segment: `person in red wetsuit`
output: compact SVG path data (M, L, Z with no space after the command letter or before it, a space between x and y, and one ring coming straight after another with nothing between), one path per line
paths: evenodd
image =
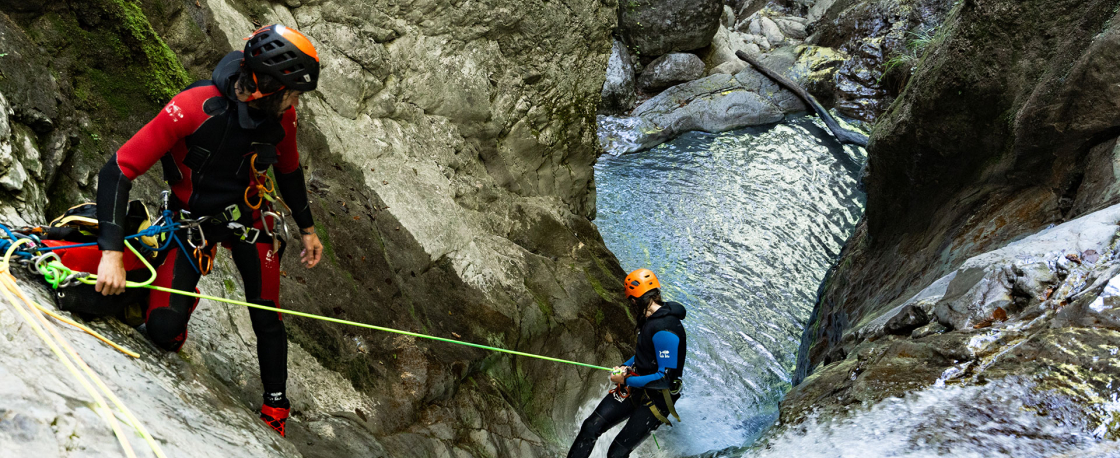
M300 260L309 269L320 261L323 247L316 234L296 145L296 104L301 93L316 89L319 70L317 52L305 35L282 25L270 25L252 33L243 51L233 51L222 59L209 80L196 82L174 97L155 118L123 145L100 170L98 182L97 209L100 226L98 246L101 251L96 290L105 296L123 293L126 273L123 264L125 211L132 182L160 160L172 193L172 209L188 211L192 218L209 217L202 227L207 243L187 253L175 245L164 254L155 285L191 292L207 269L199 263L220 244L229 249L244 282L246 302L279 307L279 263L284 247L276 248L264 225L276 223L271 219L262 222L259 190L253 183L271 165L277 186L300 230L304 250ZM281 314L255 309L248 310L257 339L257 351L264 394L260 417L283 436L291 402L286 398L287 340ZM198 301L186 296L151 290L144 328L151 341L169 351L179 351L187 336L187 323Z

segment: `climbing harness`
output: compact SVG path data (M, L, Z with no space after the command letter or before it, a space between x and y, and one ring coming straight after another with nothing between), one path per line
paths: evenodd
M679 394L683 383L681 379L675 379L670 388L658 389L644 389L644 405L650 409L655 418L656 418L664 424L672 426L672 424L654 402L652 398L649 394L650 391L658 391L663 395L663 399L669 412L678 422L682 421L676 411L672 395Z
M669 388L660 389L652 388L641 388L641 398L639 401L645 407L649 408L654 416L656 418L664 424L672 426L672 424L653 401L650 392L660 392L662 396L670 415L680 422L681 420L676 410L672 396L680 393L684 382L680 379L677 379L670 383ZM619 402L629 399L633 394L632 388L623 382L617 384L607 392ZM611 370L612 375L619 375L627 373L631 376L639 375L630 368L625 368L618 370Z

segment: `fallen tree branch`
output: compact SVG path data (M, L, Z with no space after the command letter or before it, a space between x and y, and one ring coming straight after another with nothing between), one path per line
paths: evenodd
M845 129L832 116L815 98L796 83L761 64L757 60L740 50L735 52L737 57L751 65L761 73L794 93L813 109L824 122L838 141L843 144L851 144L866 147L868 143L868 137L860 133Z

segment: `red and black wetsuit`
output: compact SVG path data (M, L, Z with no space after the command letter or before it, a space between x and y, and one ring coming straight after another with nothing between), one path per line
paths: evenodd
M120 148L100 171L98 186L99 247L103 250L123 251L125 212L132 181L144 173L161 158L176 204L196 217L222 214L230 205L238 205L241 216L237 221L247 227L262 228L260 213L249 208L244 195L252 177L250 159L255 152L272 151L277 186L293 212L293 217L300 229L314 226L308 200L296 145L296 114L293 106L278 120L237 100L232 88L239 71L242 52L234 51L221 60L210 80L196 82L173 98L157 116ZM205 228L209 248L219 243L229 249L244 282L246 301L278 308L280 252L272 253L272 240L262 233L255 243L242 242L223 222ZM258 341L258 355L262 380L266 392L283 392L287 375L286 364L287 346L286 333L279 314L250 308L249 312ZM186 339L187 322L197 302L194 298L151 290L146 322L147 333L156 344L170 351L177 351ZM156 285L187 291L194 290L201 275L192 265L191 254L172 246L158 270Z

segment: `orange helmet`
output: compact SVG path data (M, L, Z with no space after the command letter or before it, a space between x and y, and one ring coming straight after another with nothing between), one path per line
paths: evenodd
M258 29L248 38L244 50L244 65L254 73L254 80L258 74L271 76L279 81L284 87L304 92L313 90L317 87L320 65L316 49L306 36L294 29L278 24L274 24ZM251 99L261 98L271 94L263 94L258 90Z
M654 289L659 289L661 286L657 278L651 270L642 268L633 271L625 278L624 285L627 296L638 298L647 292Z

